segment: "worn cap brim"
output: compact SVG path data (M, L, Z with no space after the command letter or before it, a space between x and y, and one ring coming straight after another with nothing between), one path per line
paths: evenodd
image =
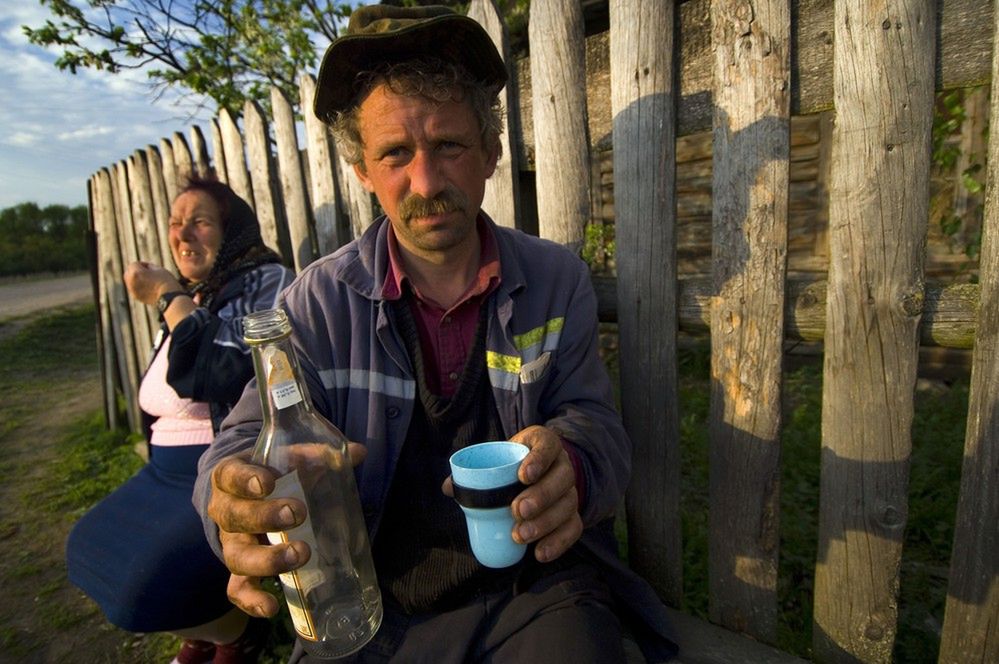
M379 33L350 34L337 38L326 51L319 71L314 107L315 114L321 121L330 122L334 113L348 109L355 95L358 72L371 70L384 63L400 62L419 57L435 57L463 65L474 78L488 85L502 85L508 80L507 68L488 34L475 20L456 14L445 14L393 30Z

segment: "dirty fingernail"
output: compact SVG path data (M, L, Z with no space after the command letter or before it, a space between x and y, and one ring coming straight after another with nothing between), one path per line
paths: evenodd
M292 547L288 547L284 553L284 560L287 564L291 565L295 565L299 562L299 557L297 551Z
M527 519L532 517L536 511L536 507L532 499L524 499L519 503L518 508L519 516L523 519Z
M250 478L249 484L249 488L252 494L258 496L263 494L263 490L259 478L254 476Z
M293 525L295 522L295 516L293 510L289 506L285 505L281 509L279 513L279 518L282 525Z
M523 524L518 529L518 534L524 542L530 541L534 536L537 530L532 526L527 524Z

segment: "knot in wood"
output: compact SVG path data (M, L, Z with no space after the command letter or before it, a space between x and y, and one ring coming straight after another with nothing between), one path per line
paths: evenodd
M890 19L885 19L882 24L882 28L887 31L888 30L890 30L892 24L891 23Z
M901 308L905 315L912 316L920 316L923 312L924 298L924 294L921 289L920 291L912 292L903 295L901 301Z

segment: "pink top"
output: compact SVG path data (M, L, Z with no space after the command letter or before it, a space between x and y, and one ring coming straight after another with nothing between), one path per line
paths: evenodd
M166 381L168 358L171 337L167 336L140 384L139 395L139 404L143 410L158 419L153 423L150 444L164 446L201 445L210 444L214 438L209 404L180 397Z

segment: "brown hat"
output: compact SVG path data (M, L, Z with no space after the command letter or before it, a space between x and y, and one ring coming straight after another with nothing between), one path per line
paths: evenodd
M351 15L346 32L329 46L321 64L313 110L320 120L330 121L334 113L348 109L356 93L356 77L359 72L373 70L378 64L400 62L419 57L431 56L460 64L475 78L486 84L501 85L506 82L508 75L505 65L488 34L476 21L443 6L403 7L372 5L356 9Z

